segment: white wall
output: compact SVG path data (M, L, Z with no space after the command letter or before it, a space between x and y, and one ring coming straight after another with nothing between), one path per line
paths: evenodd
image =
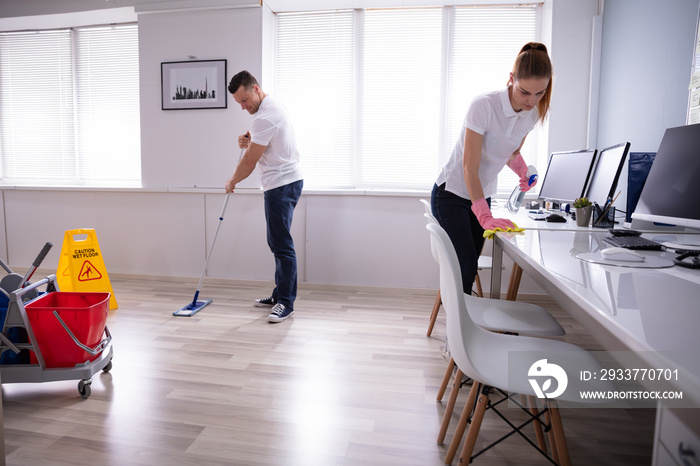
M192 275L191 264L202 263L200 246L204 240L202 200L193 196L165 193L64 191L18 190L3 191L7 227L8 259L10 264L28 267L47 240L55 245L42 266L57 267L65 230L95 228L108 272L152 273L159 275ZM173 222L175 216L188 220ZM177 234L171 234L171 230L177 230Z
M250 118L230 99L226 110L161 111L160 106L160 62L186 59L189 54L201 59L227 58L229 76L243 68L262 73L269 69L269 57L263 57L263 45L271 41L269 30L269 11L264 8L204 8L154 12L145 2L111 0L107 3L117 7L137 6L140 40L142 145L145 190L128 192L112 191L5 189L2 200L5 211L5 239L10 265L27 267L47 239L56 244L44 265L56 267L64 230L83 227L95 227L109 272L198 277L212 238L224 197L220 189L232 169L239 151L234 146L236 136L244 130ZM419 197L429 197L429 192L410 195L383 195L379 193L305 193L296 211L293 232L299 258L300 282L333 284L426 288L437 289L437 268L431 257ZM550 50L557 74L549 134L550 150L570 150L586 146L591 26L597 0L554 0L548 3L548 13L553 19ZM207 275L212 277L263 280L272 279L273 259L266 246L261 193L253 188L232 195ZM45 8L47 13L62 13L74 6L84 9L96 3L76 0L0 0L0 16L31 16ZM538 286L523 276L521 292L542 292ZM203 5L236 0L208 0L188 3ZM12 17L0 20L1 28L12 23ZM261 79L265 88L266 74Z
M551 53L555 76L549 121L549 152L587 149L588 107L589 94L592 30L593 18L596 14L597 1L554 1L553 6L552 37Z
M601 71L598 146L602 148L625 141L631 142L631 151L641 152L657 150L666 128L685 125L696 27L700 2L696 0L667 0L663 2L652 0L606 0L603 24L603 45Z
M236 143L238 135L246 133L251 116L242 111L226 90L228 109L178 110L162 111L161 106L161 61L187 61L190 55L200 60L227 59L227 80L237 72L247 68L253 75L262 76L261 8L241 8L235 9L182 11L138 14L141 94L142 180L144 187L222 187L233 171L240 152ZM257 186L257 176L240 186Z
M339 283L357 285L381 284L392 287L402 287L409 283L418 288L436 288L437 267L432 259L422 206L414 197L401 198L366 196L309 196L307 200L307 280L313 283L332 284Z
M165 276L199 277L207 254L206 245L210 245L217 227L225 195L219 194L157 192L139 192L49 191L17 189L3 191L3 203L6 207L5 215L8 226L9 264L29 266L46 241L54 242L54 247L45 260L43 266L53 268L57 266L65 231L82 228L95 228L108 272ZM275 264L266 246L264 218L262 212L262 196L257 194L231 196L209 267L209 276L222 278L269 280ZM302 201L296 216L292 234L297 238L304 238L305 209ZM305 259L305 245L303 241L297 246L302 270Z

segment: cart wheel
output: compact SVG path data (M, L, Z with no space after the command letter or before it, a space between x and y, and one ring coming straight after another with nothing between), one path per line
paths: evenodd
M83 399L88 399L91 394L91 380L81 380L78 384L78 390L80 394Z
M102 372L109 373L112 368L112 360L110 360L106 366L102 369L104 371Z

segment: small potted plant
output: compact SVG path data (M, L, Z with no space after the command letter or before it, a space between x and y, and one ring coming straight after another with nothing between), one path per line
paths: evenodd
M576 210L576 220L577 226L585 227L589 225L591 217L593 204L585 197L575 199L573 206Z

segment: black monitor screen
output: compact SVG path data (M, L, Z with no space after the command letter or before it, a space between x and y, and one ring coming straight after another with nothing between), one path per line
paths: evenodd
M614 197L619 177L623 167L630 145L628 142L606 148L599 153L596 167L586 192L586 197L592 202L596 202L602 207L608 199Z
M654 222L700 228L700 124L667 129L662 140L641 193L640 198L632 217Z
M596 150L583 150L572 152L552 152L545 175L541 182L541 187L539 197L544 200L563 201L572 201L577 198L582 197L595 159Z

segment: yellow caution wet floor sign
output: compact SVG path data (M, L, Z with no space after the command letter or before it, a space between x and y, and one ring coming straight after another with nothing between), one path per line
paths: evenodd
M77 229L65 231L63 245L56 275L58 287L62 291L107 292L111 293L109 309L117 309L117 304L102 256L94 229Z

